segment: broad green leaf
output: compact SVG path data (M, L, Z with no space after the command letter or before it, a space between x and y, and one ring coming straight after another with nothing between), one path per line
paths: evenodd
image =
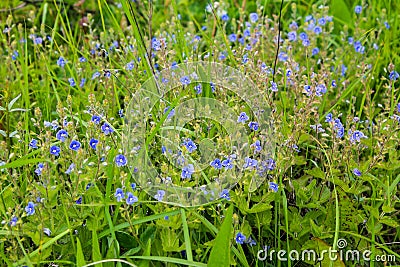
M97 234L97 232L94 228L92 231L92 261L100 261L102 258L99 245L99 240ZM102 266L102 264L98 265L101 266Z
M82 266L86 265L85 258L84 260L84 255L82 249L81 243L78 237L76 239L77 250L76 259L76 263L78 267L82 267Z
M207 266L211 267L230 266L230 245L232 226L233 208L232 204L228 209L226 213L224 221L222 224L220 231L219 231L215 240L214 246L211 251Z

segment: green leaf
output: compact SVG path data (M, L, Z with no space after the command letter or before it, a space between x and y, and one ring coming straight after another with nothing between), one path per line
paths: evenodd
M100 251L99 242L97 234L97 232L94 228L92 231L92 261L98 261L102 260L101 252ZM102 266L101 264L98 266Z
M145 262L152 261L157 261L165 263L172 263L189 266L201 267L205 267L209 266L203 263L190 261L182 259L169 257L153 256L134 256L132 257L128 257L131 259L143 259L147 261ZM140 264L139 267L142 267ZM172 265L170 266L174 266L176 265ZM159 265L154 265L157 266Z
M387 217L384 217L380 219L379 222L386 225L396 228L400 226L400 224L395 220L391 218Z
M78 237L76 238L77 244L77 253L76 258L77 262L76 263L78 267L80 267L86 265L85 258L84 260L84 255L82 249L81 243Z
M0 167L2 168L0 169L15 168L23 166L34 163L50 161L46 159L32 158L34 159L27 159L21 158L6 164Z
M8 106L8 110L11 110L16 101L21 97L21 94L18 95L18 96L11 100Z
M214 266L218 267L223 266L230 266L230 243L232 227L233 205L231 205L226 213L224 222L223 222L220 230L216 237L215 242L209 257L208 266L210 267Z
M306 170L306 173L313 176L314 177L318 178L325 179L325 173L318 167L317 167L310 170Z
M115 234L117 239L120 246L121 247L128 249L131 249L139 246L139 245L136 239L131 235L125 232L120 231L116 231Z
M155 256L150 256L151 252L151 240L148 240L148 243L147 243L143 254L142 257L147 257L153 259L154 257ZM139 267L149 267L150 265L150 261L145 259L140 262Z
M6 109L4 107L0 106L0 111L5 111Z
M347 7L346 1L342 0L334 0L331 2L330 11L331 9L336 20L343 24L345 24L349 26L351 28L353 27L351 21L352 23L352 18L351 13L348 6Z

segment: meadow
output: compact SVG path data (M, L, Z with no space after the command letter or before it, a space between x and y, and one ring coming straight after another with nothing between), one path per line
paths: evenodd
M7 266L388 266L400 266L400 92L399 88L400 6L396 1L383 1L223 0L218 2L173 0L160 1L52 0L5 0L0 6L0 266Z

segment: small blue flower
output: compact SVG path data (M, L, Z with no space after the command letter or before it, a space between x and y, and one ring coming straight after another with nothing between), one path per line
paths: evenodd
M72 150L77 151L78 151L81 146L81 143L79 141L73 140L70 144L69 148Z
M390 29L390 26L386 20L384 23L384 24L386 28L386 29Z
M99 142L99 140L92 138L89 142L89 144L92 149L96 150L97 146Z
M249 118L245 112L241 112L238 118L237 122L239 123L243 123L247 121L248 119L249 121Z
M79 62L83 63L88 61L87 60L85 57L80 57L79 60Z
M271 81L271 85L270 90L274 92L277 92L278 90L277 84L275 82Z
M288 33L288 40L292 42L297 40L297 35L296 31L292 31Z
M225 13L221 15L221 20L224 21L228 21L229 19L229 17L227 13Z
M321 96L327 92L327 88L326 88L325 84L318 84L316 87L315 95L317 96Z
M63 68L64 68L65 64L66 66L66 61L63 57L59 57L59 59L57 61L57 65Z
M257 167L258 163L258 161L254 159L252 159L248 157L245 158L245 163L243 167L244 168L253 167Z
M278 190L278 185L277 184L273 182L269 182L269 188L275 192L279 191Z
M65 142L68 137L68 132L65 130L62 129L60 130L56 133L56 138L62 142Z
M92 122L96 124L99 124L101 120L101 117L96 115L93 115L91 119Z
M136 183L131 183L131 185L130 185L132 190L135 191L137 187Z
M323 16L322 18L318 19L318 24L322 26L324 26L326 24L326 20Z
M397 105L397 112L400 113L400 101Z
M259 17L257 13L250 13L249 17L251 22L254 23L258 21Z
M11 227L12 227L16 226L16 225L18 221L18 217L14 216L13 216L10 221L9 224Z
M101 131L106 135L108 135L112 133L113 132L114 132L113 128L107 123L105 122L101 127Z
M202 85L201 84L197 84L194 88L194 89L196 92L196 94L201 94L202 92Z
M38 148L37 143L38 145L38 141L36 139L32 139L29 144L29 147L33 149L37 149Z
M393 81L396 81L400 76L398 72L396 71L391 71L389 75L389 79Z
M14 60L14 61L18 58L19 54L18 51L15 50L12 55L12 60Z
M362 6L358 5L357 5L354 10L356 14L360 14L362 11Z
M190 153L194 152L197 148L196 144L190 139L186 140L184 144L187 149L189 152Z
M325 118L325 122L328 122L329 123L333 121L333 117L332 113L328 113Z
M354 38L352 37L348 37L348 42L350 45L354 43Z
M165 191L163 190L158 190L156 195L153 197L159 201L162 201L165 195Z
M43 228L43 231L47 236L51 236L52 233L50 229L48 228Z
M153 37L152 42L152 49L156 51L162 50L161 49L161 44L160 40L155 37Z
M237 244L243 244L246 240L246 236L239 232L239 233L236 234L235 240Z
M316 35L317 33L317 35L321 33L322 33L322 28L319 26L315 26L313 30Z
M74 78L68 78L68 82L69 82L71 87L75 87L76 85Z
M213 160L210 164L212 167L218 170L222 168L222 164L220 159L217 158Z
M229 190L227 189L223 189L220 194L220 196L219 194L220 198L223 198L229 201L231 200L230 197Z
M353 169L353 174L357 176L361 176L362 174L360 170L356 168Z
M311 86L309 85L305 85L304 88L304 93L305 93L309 96L313 95L312 94Z
M85 78L81 78L80 82L79 87L83 88L85 84L86 80Z
M312 49L312 56L314 56L318 54L320 50L318 49L320 48L316 47Z
M250 147L254 148L255 152L260 152L262 149L261 144L259 140L256 140L255 143L251 144Z
M82 204L82 196L81 196L74 202L79 205Z
M236 42L237 40L237 35L235 34L230 34L228 37L229 41L232 42Z
M266 166L268 170L272 171L273 170L274 170L276 166L276 162L271 158L270 158L266 160L267 166Z
M34 172L39 176L41 175L44 168L44 164L43 163L39 163L37 166L37 167Z
M91 79L93 80L101 76L101 73L97 71L92 75L92 78Z
M134 66L134 61L132 61L128 63L127 62L126 69L129 71L133 70Z
M336 88L337 86L336 80L332 80L331 85L333 88Z
M259 124L256 122L250 122L248 125L251 130L256 131L259 129Z
M61 150L60 147L56 146L52 146L51 148L50 146L50 154L52 155L59 156Z
M172 118L175 114L175 110L170 108L169 106L165 108L164 111L164 115L167 111L168 112L167 119L168 120Z
M303 40L302 44L304 47L308 47L310 45L310 41L307 39L305 40Z
M68 175L74 170L75 166L75 164L73 163L71 163L67 170L66 169L65 174L69 174Z
M28 216L33 215L35 212L35 204L32 202L28 202L28 204L25 208L25 210Z
M125 197L125 195L122 189L121 188L117 188L115 193L114 195L117 200L117 202L121 202Z
M182 168L181 178L186 179L190 179L192 174L194 173L194 166L191 164L188 165Z
M127 162L126 157L124 155L120 154L116 156L115 161L115 162L118 168L119 167L126 166Z
M180 79L181 84L185 86L185 85L189 85L191 81L189 77L187 76L185 76Z
M222 166L226 169L231 169L233 168L233 164L231 159L229 158L226 159L222 161Z
M122 118L124 117L124 110L122 109L121 108L118 112L119 117Z
M303 40L308 40L308 36L307 33L303 32L299 34L299 36L300 40L305 41Z
M127 195L126 200L126 204L131 205L137 202L138 200L139 199L130 192L128 192Z
M35 37L33 41L35 45L41 45L43 41L44 40L40 37Z
M350 138L350 142L353 143L357 142L361 142L361 138L367 138L361 131L357 130L353 132L349 131Z

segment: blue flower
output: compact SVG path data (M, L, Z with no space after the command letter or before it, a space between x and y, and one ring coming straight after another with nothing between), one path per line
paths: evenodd
M337 86L336 80L332 80L331 85L333 88L336 88Z
M126 203L129 205L131 205L137 202L138 200L139 199L130 192L128 192L127 195L126 199Z
M43 41L44 40L40 37L35 37L33 41L35 45L41 45Z
M96 124L99 124L101 120L101 117L96 115L93 115L91 119L92 122Z
M72 150L76 151L79 150L80 146L81 148L81 143L79 141L73 140L70 144L69 148Z
M328 122L329 123L333 121L333 117L332 113L328 113L325 118L325 122Z
M228 37L231 43L232 42L236 42L237 39L237 35L235 34L230 34Z
M106 135L108 135L112 133L113 131L114 133L114 131L111 126L107 123L105 122L101 127L101 131Z
M350 142L353 143L362 141L361 140L361 138L367 138L361 131L357 130L353 132L349 131L350 138Z
M397 112L400 113L400 101L397 105Z
M37 166L37 167L34 172L39 176L41 175L44 167L44 164L43 163L39 163Z
M202 85L201 84L197 84L194 88L194 89L196 92L196 94L201 94L202 92Z
M259 17L257 13L250 13L249 17L251 22L254 23L258 21Z
M221 20L224 21L228 21L229 19L229 17L227 13L225 13L221 15Z
M210 164L212 167L218 170L222 168L222 164L220 159L217 158L213 160Z
M25 210L28 216L33 215L35 212L35 204L32 202L28 202L28 204L25 208Z
M344 135L344 128L340 120L341 119L335 119L334 122L334 126L333 128L336 132L336 137L338 138L342 138Z
M354 10L356 14L360 14L362 11L362 6L358 5L357 5Z
M364 53L365 49L366 48L362 45L360 41L355 41L353 45L356 52L362 54Z
M59 156L61 150L60 147L56 146L52 146L51 148L50 146L50 154L57 156Z
M12 227L16 226L16 225L18 221L18 217L14 216L13 216L10 221L9 224L11 227Z
M65 174L69 174L68 175L72 172L75 167L75 164L73 163L71 163L67 170L66 169Z
M245 165L244 163L243 168L254 167L256 167L258 165L258 161L254 159L252 159L248 157L246 157L245 160Z
M165 191L163 190L157 190L157 194L153 197L159 201L162 201L165 195Z
M299 36L300 40L305 41L303 40L308 40L308 36L307 33L303 32L299 34Z
M320 51L318 47L316 47L312 49L312 56L317 55L319 52Z
M184 143L185 146L189 152L190 153L194 152L197 148L196 144L190 139L187 139Z
M69 82L71 87L75 87L76 85L74 78L68 78L68 82Z
M181 178L186 179L190 179L192 174L194 173L194 166L191 164L188 165L184 167L183 167L181 175Z
M165 108L164 111L164 115L167 111L168 113L167 118L168 120L172 118L175 114L175 110L170 108L169 106Z
M56 138L62 142L66 142L65 141L68 137L68 132L65 130L62 129L60 130L56 133Z
M326 24L326 20L323 16L322 18L318 19L318 24L322 26L324 26Z
M152 42L152 49L156 51L162 50L161 49L161 44L160 40L159 40L155 37L153 37Z
M130 71L134 68L134 63L132 60L131 62L127 63L126 68L129 72Z
M313 95L312 94L311 86L309 85L305 85L304 88L304 93L305 93L309 96Z
M127 162L126 157L124 155L120 154L115 157L115 162L118 167L126 166Z
M237 244L243 244L246 240L246 236L239 232L239 233L236 234L235 240Z
M222 166L226 168L224 169L231 169L233 168L233 164L231 159L229 158L226 159L222 161Z
M274 92L277 92L278 90L277 84L275 82L271 81L271 85L270 90Z
M82 204L82 196L81 196L74 202L79 205Z
M132 190L134 190L135 191L137 187L136 183L131 183L131 185L130 185Z
M57 61L57 65L63 68L64 68L65 64L66 66L66 61L63 57L59 57L59 59Z
M288 33L288 40L292 42L295 41L296 41L297 37L297 35L296 31L292 31Z
M267 165L267 169L271 171L275 169L276 165L276 162L271 158L270 158L266 160Z
M223 198L229 201L230 200L230 196L229 191L228 189L223 189L220 194L219 197L222 198Z
M101 76L101 73L97 71L92 75L92 78L91 79L93 80Z
M238 118L237 122L239 123L243 123L247 121L248 119L249 121L249 118L245 112L241 112Z
M304 47L308 47L310 44L310 42L307 38L305 41L304 39L302 43Z
M12 60L14 60L14 61L18 58L19 54L18 51L15 50L12 55Z
M121 188L117 188L115 193L114 195L117 200L117 202L121 202L123 198L124 200L125 196L125 195L122 189Z
M81 80L79 86L79 87L83 88L84 84L85 86L86 79L85 78L81 78Z
M87 59L84 57L80 57L79 60L79 62L84 63L82 62L87 62Z
M389 75L389 79L395 81L400 77L399 73L396 71L391 71Z
M262 149L261 145L259 140L256 140L255 143L254 143L249 146L255 149L255 152L260 152Z
M248 125L251 130L256 131L259 129L259 124L256 122L250 122Z
M29 144L29 147L33 149L37 149L38 148L37 143L38 145L38 141L36 139L32 139Z
M121 108L118 112L119 117L122 118L124 117L124 110L122 109Z
M99 140L92 138L89 142L89 144L92 149L96 150L97 146L99 142Z
M350 45L354 43L354 38L352 37L348 37L348 42Z
M185 85L189 85L191 81L189 77L187 76L183 76L180 80L181 84L185 86Z
M278 190L278 185L277 184L273 182L269 182L269 188L275 192L279 191Z
M317 35L321 33L322 33L322 28L319 26L315 26L313 30L316 35L317 33Z
M360 170L356 168L353 169L353 174L357 176L361 176L362 174Z
M317 96L321 96L327 92L327 88L326 88L325 84L318 84L316 87L315 95Z
M386 28L386 29L390 29L390 26L386 20L384 23L384 24Z

